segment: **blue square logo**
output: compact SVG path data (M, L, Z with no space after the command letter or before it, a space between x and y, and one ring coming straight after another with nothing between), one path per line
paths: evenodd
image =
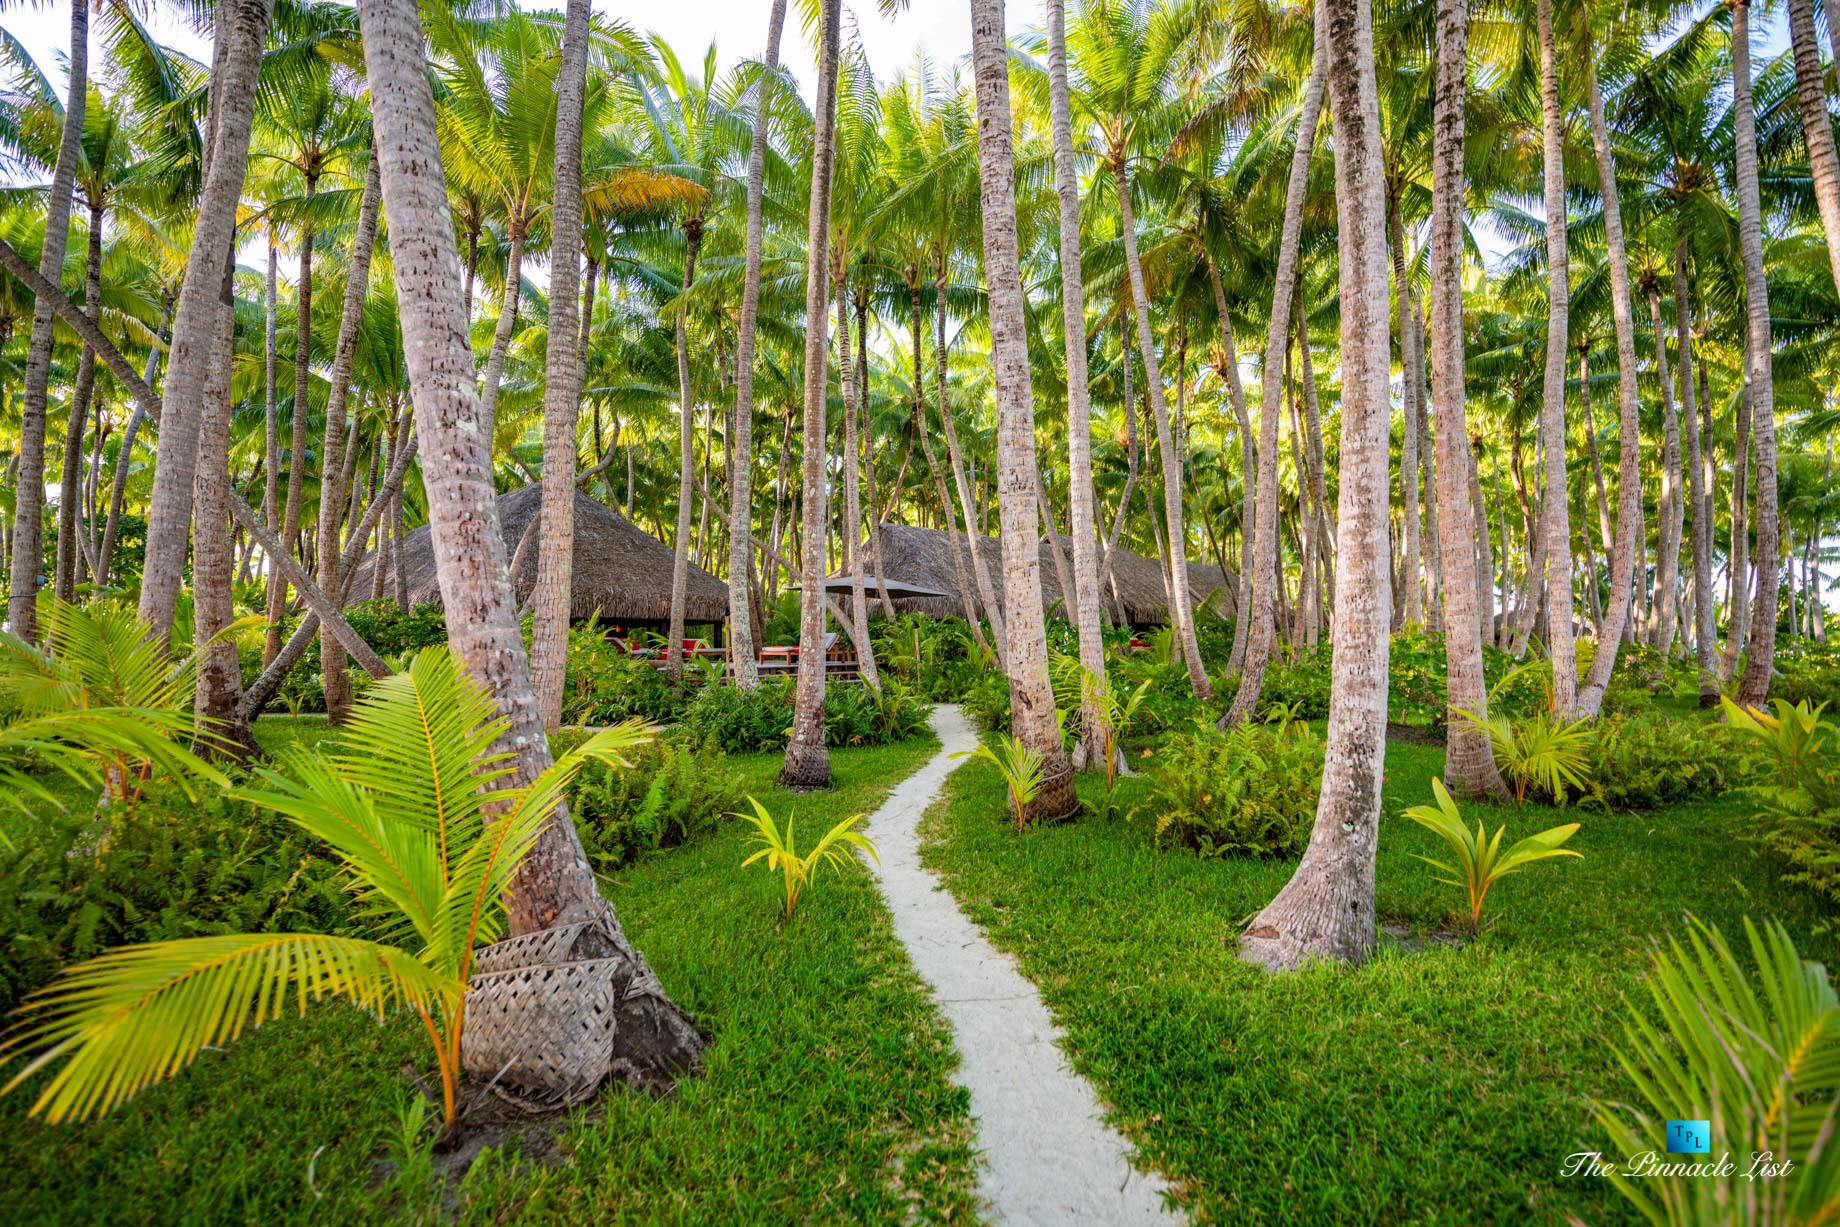
M1669 1154L1699 1154L1710 1153L1710 1133L1709 1120L1669 1120L1666 1125L1666 1147Z

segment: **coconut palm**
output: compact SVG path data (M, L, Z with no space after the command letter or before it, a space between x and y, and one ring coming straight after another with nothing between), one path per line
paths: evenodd
M237 790L239 799L283 814L331 848L370 907L370 937L293 933L224 934L126 947L74 967L29 999L0 1054L32 1054L5 1089L47 1068L55 1068L31 1108L54 1123L105 1113L149 1086L177 1073L203 1050L319 998L341 998L377 1014L404 1007L423 1022L440 1073L444 1121L457 1124L466 990L475 950L505 931L502 896L572 778L590 758L613 762L650 734L634 722L604 730L525 783L513 755L495 749L507 725L486 689L466 678L445 649L419 653L409 669L381 683L354 712L349 728L327 749L299 753L259 775L260 783Z

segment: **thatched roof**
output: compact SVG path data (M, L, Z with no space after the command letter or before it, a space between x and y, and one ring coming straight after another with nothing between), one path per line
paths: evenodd
M574 562L571 585L571 617L583 620L598 613L603 621L662 620L669 617L673 561L672 549L584 493L575 492ZM403 564L411 603L440 603L430 531L426 525L411 531L404 539ZM721 580L694 565L689 567L685 617L692 622L720 622L728 615L728 588ZM509 563L525 529L540 514L541 487L534 484L499 497L498 510ZM513 582L517 598L522 603L534 583L540 538L532 543L520 576ZM354 601L369 597L374 551L359 564L350 588Z
M896 584L934 592L932 596L889 594L900 612L918 611L938 616L964 616L948 537L944 530L886 523L878 528L882 567L866 542L862 545L872 598L876 573L885 575L892 590ZM1117 601L1123 604L1124 620L1137 625L1167 622L1167 595L1162 563L1119 547L1112 560ZM1223 595L1214 599L1210 607L1222 616L1233 617L1238 577L1209 565L1189 563L1191 601L1198 605L1217 589L1226 588ZM1040 570L1044 608L1054 613L1062 595L1052 555L1045 539L1040 548ZM996 538L980 537L978 549L987 569L995 598L1002 607L1000 545ZM969 576L973 605L980 617L985 615L974 574ZM1063 535L1058 538L1066 565L1071 570L1071 539ZM967 568L971 560L967 536L957 533ZM1109 610L1117 612L1112 591L1101 594ZM831 579L848 578L841 571Z

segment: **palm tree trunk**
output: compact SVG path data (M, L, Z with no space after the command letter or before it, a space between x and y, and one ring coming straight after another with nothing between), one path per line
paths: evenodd
M7 623L13 634L29 641L36 637L36 595L43 567L44 452L50 370L53 353L53 310L49 303L35 299L23 382L18 469L14 484L15 498L9 579ZM60 282L67 243L76 169L81 150L87 90L88 6L78 3L71 5L68 100L47 201L47 211L38 272L54 285Z
M131 472L133 450L140 430L148 415L147 406L137 399L120 440L102 541L98 551L96 586L101 589L107 586L112 570L113 555L118 536L127 483ZM161 345L150 344L142 382L150 387L157 375ZM171 305L170 299L162 302L162 326L166 321ZM267 454L271 459L275 453L272 448ZM272 459L268 470L273 471ZM156 337L161 329L155 328Z
M1474 443L1463 439L1468 454L1465 463L1476 546L1474 559L1478 628L1481 644L1491 646L1495 643L1495 591L1492 530L1480 476L1480 456Z
M1362 961L1375 941L1374 872L1384 760L1390 609L1388 559L1388 435L1390 414L1386 218L1371 16L1368 0L1324 0L1318 10L1330 85L1338 225L1343 391L1339 509L1340 563L1337 580L1333 674L1322 790L1311 839L1295 874L1240 938L1241 956L1273 970L1295 968L1311 960Z
M1436 506L1441 525L1442 591L1447 659L1446 785L1459 796L1506 795L1487 734L1459 716L1463 710L1487 718L1487 694L1483 670L1483 625L1478 614L1479 579L1474 542L1479 530L1484 552L1488 549L1486 519L1478 525L1479 481L1473 486L1467 427L1462 300L1466 80L1469 0L1439 0L1436 12L1436 53L1432 150L1432 208L1429 257L1433 398L1435 404ZM1556 347L1562 380L1565 348L1562 340Z
M359 9L401 314L403 340L424 460L435 562L453 649L474 678L490 690L508 724L498 748L514 756L514 784L531 780L551 762L505 573L505 551L491 478L490 446L475 391L444 172L441 167L432 94L424 62L419 12L409 0L364 0ZM596 920L613 954L633 971L632 984L617 1005L614 1067L629 1084L661 1088L698 1063L702 1041L638 953L628 943L588 864L565 807L559 803L521 864L507 901L512 933L525 934L573 920Z
M381 183L375 150L369 158L342 305L328 395L321 454L321 489L317 530L318 582L336 601L345 601L347 577L341 572L339 544L347 469L347 430L356 425L356 418L346 419L357 339L369 286L371 261L381 200ZM329 722L343 722L352 698L345 653L330 628L321 628L322 687Z
M1603 199L1604 225L1619 373L1619 493L1614 554L1610 558L1610 592L1603 630L1578 699L1578 712L1595 717L1602 702L1634 604L1637 552L1642 520L1637 359L1627 255L1613 161L1594 61L1586 64L1587 90L1600 190Z
M778 67L780 41L786 12L786 0L771 0L764 74L759 84L751 139L747 178L745 272L738 331L736 412L730 448L735 475L730 491L730 526L752 525L752 447L754 367L764 241L764 179L771 92ZM731 648L730 675L742 689L753 689L758 681L749 577L752 564L751 535L741 528L731 527L729 558Z
M294 390L291 405L291 438L288 451L289 466L280 539L291 550L297 540L304 491L311 363L314 222L310 211L302 229L296 298L297 315ZM288 583L280 568L271 561L267 600L267 623L264 658L271 659L280 651L282 624L288 606ZM308 174L304 199L310 208L316 193L316 176ZM327 476L322 462L322 480Z
M1395 201L1388 209L1388 227L1394 279L1397 329L1402 375L1404 417L1399 464L1399 481L1402 501L1403 597L1404 621L1417 626L1424 622L1424 610L1421 598L1421 525L1419 503L1419 419L1424 410L1421 400L1423 385L1414 290L1407 272L1403 228Z
M218 637L236 619L232 593L235 559L230 530L231 477L229 467L234 321L233 248L225 253L215 323L217 344L209 358L199 415L199 433L194 490L195 517L193 551L194 641L201 649L194 687L195 748L202 752L242 759L259 751L243 711L243 690L235 643ZM344 661L342 649L335 658Z
M860 446L858 419L861 370L855 366L850 323L851 303L847 282L838 278L836 300L840 387L843 394L844 436L843 476L844 480L844 516L840 536L843 555L850 573L851 601L848 611L851 640L856 644L859 671L866 684L880 694L880 682L868 633L867 600L864 573L862 518L860 491Z
M1257 504L1256 493L1257 446L1252 434L1228 307L1218 269L1211 255L1204 253L1221 329L1222 343L1221 375L1226 384L1241 444L1241 551L1235 609L1235 631L1228 667L1230 671L1238 671L1242 666L1246 645Z
M508 238L509 247L501 305L493 340L481 378L482 423L486 426L488 442L495 439L497 424L497 404L502 376L521 303L521 267L527 241L528 219L516 211L510 219Z
M1749 478L1751 466L1751 440L1753 416L1750 405L1749 359L1746 355L1734 430L1733 471L1728 519L1730 546L1727 562L1728 580L1728 604L1726 642L1721 656L1720 671L1721 684L1731 678L1749 633L1752 564L1750 559ZM1747 329L1743 345L1749 346ZM1709 441L1712 435L1708 428L1706 435Z
M1540 48L1543 145L1543 173L1549 282L1549 312L1541 416L1541 434L1546 488L1541 514L1548 607L1547 632L1553 682L1553 709L1557 720L1575 720L1579 702L1573 629L1572 563L1565 460L1565 392L1569 314L1569 281L1564 170L1564 121L1560 106L1551 0L1537 0L1537 17ZM1606 218L1616 216L1614 199L1606 206ZM1614 193L1614 182L1606 182L1606 190Z
M1107 535L1100 561L1100 583L1102 592L1110 591L1121 624L1129 621L1128 611L1118 596L1113 571L1113 560L1140 476L1140 451L1136 429L1131 351L1128 335L1130 325L1121 318L1120 361L1123 424L1125 428L1127 472L1126 480Z
M1740 248L1744 272L1748 343L1747 363L1756 475L1756 589L1746 646L1745 668L1738 687L1737 702L1758 707L1767 698L1772 672L1777 617L1779 560L1779 522L1772 363L1772 335L1763 250L1756 139L1750 71L1749 0L1734 0L1732 8L1733 118Z
M211 354L218 341L218 309L223 269L234 248L236 208L243 191L256 84L270 13L268 0L243 0L235 14L219 9L216 30L221 53L214 52L208 162L184 279L174 313L172 346L164 389L159 452L149 510L139 612L153 636L162 641L172 628L192 522L201 412Z
M267 228L267 271L264 295L265 317L265 467L263 511L265 522L272 532L280 532L279 511L280 450L278 419L278 341L277 308L279 250L276 241L276 224L271 220Z
M1824 71L1813 19L1812 0L1788 0L1788 15L1801 117L1814 192L1836 285L1840 287L1840 159L1837 155L1824 83Z
M1169 555L1167 562L1171 585L1170 618L1194 694L1203 701L1211 697L1211 684L1200 656L1194 628L1194 613L1189 594L1182 463L1175 449L1149 312L1149 303L1138 250L1127 169L1122 161L1112 164L1113 185L1117 195L1126 264L1135 311L1139 349L1144 363L1146 389L1157 436L1162 469L1165 516Z
M683 646L689 563L688 552L693 509L694 449L694 397L689 365L686 304L678 309L675 325L675 344L679 382L679 468L678 499L673 547L674 553L666 662L666 672L673 682L681 681L684 655ZM702 220L698 217L687 220L683 227L686 241L682 290L685 301L694 282L695 266L702 235ZM821 315L817 331L824 332Z
M76 383L67 421L60 478L55 585L56 598L65 602L74 601L81 553L81 492L83 488L83 437L95 386L96 354L87 344L82 349ZM100 320L103 208L98 201L90 201L85 281L85 310L92 320Z
M964 522L970 571L979 593L986 618L990 623L999 667L1007 669L1007 638L1005 632L1005 612L990 577L980 543L984 534L977 515L978 501L967 477L950 399L946 309L946 252L941 248L935 283L935 389L948 459ZM946 513L949 524L951 515L948 507Z
M1669 371L1658 284L1651 279L1646 289L1656 348L1657 380L1661 388L1664 412L1661 487L1657 504L1658 528L1658 555L1656 577L1654 644L1665 656L1671 654L1676 620L1683 507L1680 495L1682 482L1679 419ZM1692 390L1681 384L1682 399L1689 399Z
M1050 123L1059 216L1059 251L1067 389L1069 482L1069 532L1072 543L1073 591L1066 593L1078 634L1080 662L1095 692L1106 685L1106 669L1100 621L1096 510L1093 499L1089 374L1086 338L1080 229L1078 172L1074 154L1065 34L1064 0L1046 0ZM1083 695L1079 760L1090 769L1102 767L1100 716L1094 694ZM1220 283L1210 260L1217 296ZM1227 340L1228 361L1233 362L1231 340ZM1243 396L1236 403L1243 417Z
M1042 757L1041 785L1024 813L1025 820L1050 821L1072 816L1079 808L1071 770L1063 750L1047 666L1047 645L1042 610L1035 496L1037 477L1032 396L1014 191L1012 137L1003 0L972 0L973 59L978 123L979 178L984 255L997 408L997 496L1002 542L1007 655L1013 734Z
M1249 607L1246 613L1248 637L1239 688L1220 724L1224 727L1248 721L1257 706L1275 629L1272 610L1279 562L1277 472L1282 363L1288 342L1292 296L1297 277L1303 205L1312 148L1327 78L1328 53L1320 15L1315 24L1316 50L1300 108L1288 183L1262 380L1260 437L1257 446L1256 506L1264 510L1255 524L1256 543Z
M567 667L572 591L577 453L576 430L583 382L580 256L583 244L581 166L587 67L591 34L590 0L568 0L558 76L551 221L550 314L547 344L541 510L542 549L536 578L531 656L532 679L539 715L547 732L560 727Z
M1676 242L1674 287L1679 375L1687 454L1687 483L1691 514L1695 656L1699 674L1700 706L1715 706L1718 692L1715 655L1716 643L1715 608L1711 574L1711 500L1702 468L1701 435L1695 399L1687 268L1687 234L1682 226Z
M840 0L822 0L819 66L813 130L813 160L808 211L805 362L802 446L802 536L799 663L793 723L779 779L783 787L816 788L830 784L831 770L823 718L826 684L823 593L825 536L828 518L826 477L827 417L827 315L830 217L835 146L836 104L839 50Z

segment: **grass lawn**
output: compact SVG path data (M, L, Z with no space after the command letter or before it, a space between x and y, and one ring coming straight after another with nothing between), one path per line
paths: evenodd
M710 1039L706 1072L665 1102L615 1090L584 1110L563 1144L571 1159L557 1166L485 1160L469 1176L459 1221L541 1223L851 1221L963 1221L972 1217L974 1162L967 1096L947 1080L956 1058L948 1035L901 951L867 873L823 877L782 928L777 881L758 867L740 871L747 835L737 822L702 840L636 864L606 883L627 930ZM40 1224L370 1222L424 1218L429 1189L379 1183L376 1166L412 1093L400 1071L406 1063L428 1064L418 1030L400 1020L383 1028L336 1004L263 1028L225 1053L206 1053L192 1068L100 1122L53 1128L24 1120L25 1093L0 1100L0 1221ZM730 763L776 815L806 815L801 831L872 806L937 748L931 737L890 747L836 751L836 792L793 797L771 786L778 755L739 756ZM317 738L319 730L266 719L258 728L266 742Z
M1779 869L1729 833L1738 801L1696 803L1657 814L1602 816L1587 811L1477 807L1466 812L1509 827L1508 841L1564 821L1584 823L1570 845L1585 857L1537 865L1494 888L1488 905L1499 921L1474 944L1409 952L1392 942L1360 970L1319 969L1275 978L1235 960L1235 932L1288 880L1294 861L1209 861L1152 846L1153 813L1124 814L1150 800L1144 780L1123 780L1116 819L1091 818L1018 836L1006 822L1002 786L994 767L974 761L955 773L923 826L928 861L998 944L1014 953L1068 1033L1072 1059L1112 1107L1115 1120L1200 1221L1298 1223L1615 1223L1633 1217L1607 1182L1559 1178L1564 1155L1605 1146L1587 1100L1626 1092L1609 1046L1646 967L1649 945L1691 911L1740 940L1743 916L1781 918L1806 955L1840 967L1840 935L1811 894L1780 883ZM1445 857L1445 845L1398 813L1430 797L1429 779L1443 768L1440 747L1390 745L1376 883L1380 919L1421 932L1438 925L1460 898L1412 853Z

